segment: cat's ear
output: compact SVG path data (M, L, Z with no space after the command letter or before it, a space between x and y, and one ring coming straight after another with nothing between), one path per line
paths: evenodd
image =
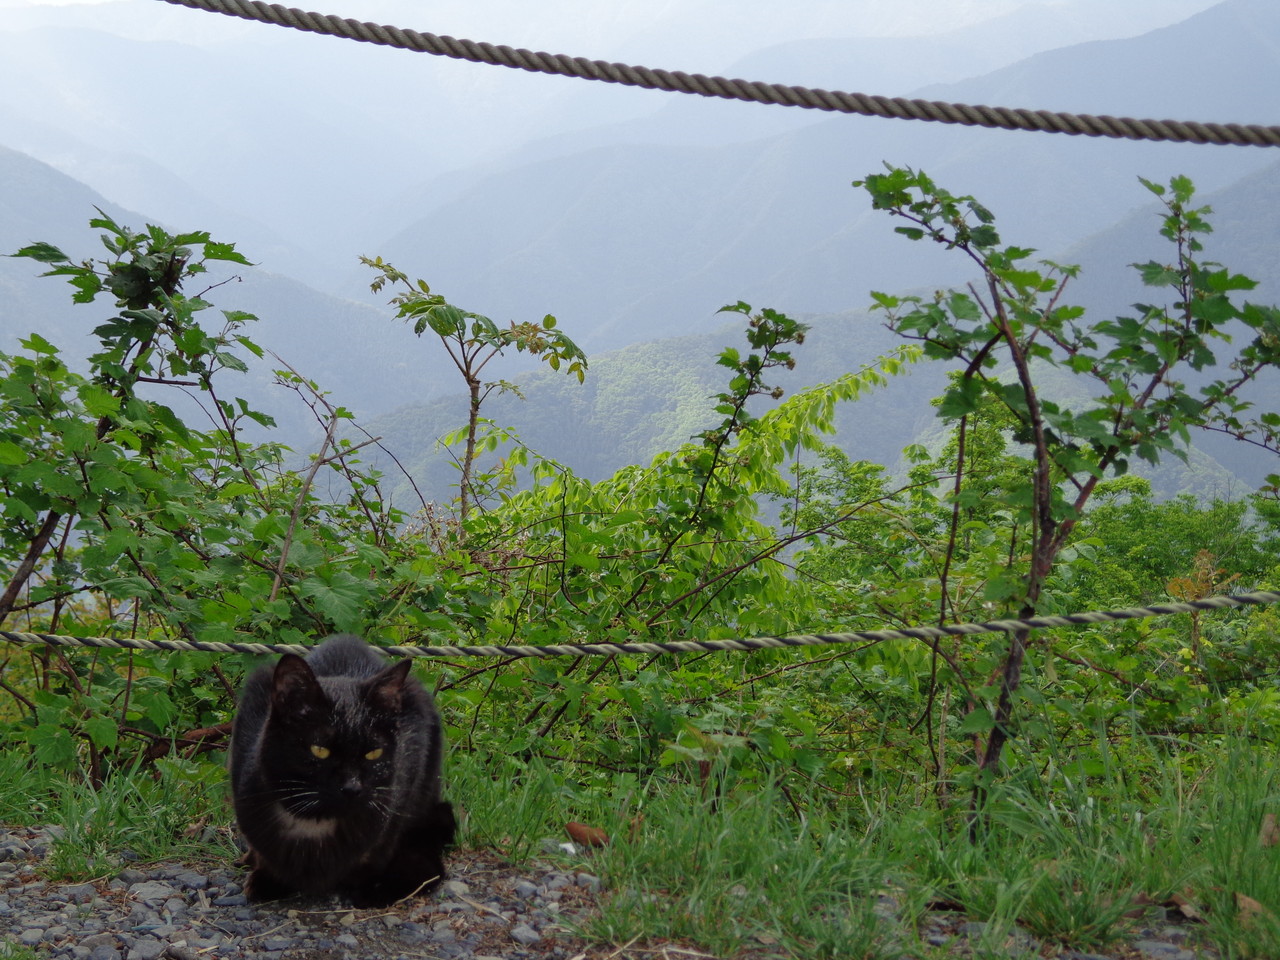
M304 718L324 706L325 697L311 668L302 658L294 654L284 654L275 669L273 677L272 702L273 709L289 717Z
M386 713L397 714L402 710L404 685L411 665L410 660L404 659L383 670L368 681L367 698L374 708Z

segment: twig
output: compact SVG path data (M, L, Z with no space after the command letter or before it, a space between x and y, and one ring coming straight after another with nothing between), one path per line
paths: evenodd
M322 464L325 451L332 442L338 420L331 417L317 457L304 479L292 509L268 601L274 601L277 597L282 584L289 553L303 505L314 481L315 476Z

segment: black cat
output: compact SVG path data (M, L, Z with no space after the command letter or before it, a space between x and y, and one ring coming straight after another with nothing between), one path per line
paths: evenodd
M385 906L417 891L429 891L444 878L443 852L452 842L456 826L451 804L441 799L442 732L431 695L410 675L408 659L389 665L383 655L356 636L342 635L327 639L305 658L286 653L275 666L261 668L246 680L235 719L229 761L237 822L249 848L245 895L252 900L274 900L298 892L313 894L341 893L358 906Z

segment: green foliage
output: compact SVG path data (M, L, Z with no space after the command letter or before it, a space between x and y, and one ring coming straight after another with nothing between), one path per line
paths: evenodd
M973 261L983 282L930 297L876 295L877 306L910 344L824 383L786 396L778 385L807 329L782 312L738 303L724 309L745 318L746 345L719 353L723 382L674 448L594 482L527 447L511 427L479 415L486 397L515 387L481 375L503 351L525 351L582 380L587 360L551 319L506 327L459 309L381 260L364 259L417 335L436 335L468 385L468 418L444 446L462 446L460 498L410 514L391 506L350 413L285 364L276 381L312 412L323 438L309 458L245 437L248 424L269 429L273 419L226 392L228 381L264 355L244 332L253 318L183 290L213 262L244 264L241 254L201 233L134 232L99 216L107 258L76 263L48 242L19 252L69 282L78 303L112 303L85 364L35 333L0 361L0 622L50 632L222 641L309 642L332 631L360 632L377 642L525 644L660 641L941 623L1209 595L1227 589L1272 585L1279 567L1275 491L1241 502L1157 501L1128 464L1183 453L1193 428L1225 431L1274 449L1274 414L1248 409L1241 389L1276 358L1276 311L1239 301L1253 283L1199 257L1208 217L1181 178L1162 188L1173 263L1137 267L1158 293L1132 317L1090 324L1062 298L1074 268L1031 261L1032 250L1002 245L991 211L911 170L891 170L864 180L874 205L904 219L903 236L940 242ZM1269 609L1063 630L732 654L432 661L430 677L448 727L466 841L525 858L571 817L635 838L601 854L616 884L597 935L689 938L722 953L768 944L798 955L888 957L904 952L873 909L881 891L901 891L909 914L936 893L989 924L975 951L999 952L1018 924L1051 941L1101 947L1118 934L1129 895L1199 885L1214 870L1192 855L1158 863L1151 838L1223 852L1265 808L1269 781L1255 770L1238 809L1184 787L1222 774L1213 751L1242 732L1266 742L1280 736L1280 696L1274 682L1280 611ZM124 845L145 857L176 849L195 797L216 797L221 771L200 756L221 746L245 659L202 654L5 648L1 653L0 820L54 819L68 824L52 860L58 877L92 876ZM839 405L860 399L923 357L952 365L936 407L946 434L905 452L903 476L831 446ZM1255 885L1217 869L1212 882L1280 911L1269 872ZM1231 951L1265 957L1272 937L1261 920Z
M115 315L94 330L97 348L88 358L88 375L71 372L58 347L35 333L23 342L27 355L0 356L0 486L5 498L0 553L5 573L0 619L54 632L117 633L210 641L256 638L295 642L334 630L370 630L387 608L386 595L371 573L395 564L388 552L402 517L384 506L375 475L357 470L352 443L334 440L335 425L350 417L290 371L280 371L280 381L311 398L327 437L308 475L286 470L284 448L245 441L244 422L269 428L271 418L220 392L225 375L247 369L241 352L259 358L263 352L240 330L254 318L239 311L223 311L216 333L202 325L211 304L182 290L212 262L246 263L232 247L198 233L173 236L154 226L138 234L101 216L93 221L110 256L77 263L46 243L19 252L54 267L46 275L67 277L83 304L105 295L114 298ZM109 757L127 756L130 742L153 750L181 724L208 724L225 719L240 668L205 655L131 654L112 656L6 650L6 674L16 713L11 733L46 764L73 769L85 764L93 781L104 778ZM158 397L180 393L198 400L210 429L194 429ZM323 467L337 473L351 492L344 502L323 501L314 494L314 474Z
M584 381L587 365L587 357L568 336L556 329L557 322L554 316L546 315L541 322L511 322L507 328L501 328L490 318L458 308L432 292L425 280L410 282L409 277L379 257L373 259L362 256L360 261L378 272L378 276L371 284L372 292L380 292L387 284L402 286L406 291L391 298L400 318L412 322L415 334L421 336L429 329L438 337L467 386L469 401L464 452L460 460L459 517L465 521L471 505L479 499L473 484L474 463L483 446L493 447L496 443L493 433L480 437L480 410L484 401L494 390L520 392L512 384L502 381L485 382L480 378L484 368L509 347L541 357L551 369L575 375L580 384Z
M1134 456L1155 464L1164 455L1184 456L1192 428L1221 429L1266 445L1275 441L1264 420L1246 424L1239 390L1280 357L1280 311L1235 299L1255 282L1199 257L1208 209L1192 207L1193 189L1187 178L1175 178L1167 189L1146 183L1166 204L1161 234L1174 245L1172 265L1137 264L1145 284L1164 290L1170 303L1137 304L1138 315L1084 324L1082 309L1061 302L1066 284L1078 271L1051 262L1031 263L1032 249L1002 244L992 213L971 197L955 196L921 173L901 167L856 182L867 190L873 205L913 224L897 231L914 240L928 238L968 256L983 277L966 292L939 292L932 297L874 295L894 330L922 342L928 356L958 365L939 403L939 416L957 426L948 538L938 573L940 614L946 614L953 567L972 566L971 545L980 545L982 599L1001 613L1028 615L1055 605L1053 576L1073 545L1075 530L1100 480L1125 474ZM1028 633L1019 631L993 651L989 642L936 650L950 668L969 718L991 717L989 733L977 727L975 805L999 766L1005 742L1018 735L1015 714L1028 654ZM973 422L994 424L1027 451L1022 471L1007 460L997 483L975 482L966 460ZM1037 370L1056 366L1093 382L1093 392L1075 408L1044 395ZM1227 373L1195 390L1185 385L1187 375L1220 365ZM1233 325L1248 329L1254 338L1221 360L1216 351L1230 345Z

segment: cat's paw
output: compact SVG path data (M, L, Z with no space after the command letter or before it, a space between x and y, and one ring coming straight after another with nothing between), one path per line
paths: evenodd
M243 892L246 899L252 902L261 902L278 900L286 898L296 892L293 888L284 883L264 868L258 867L251 871L244 883Z

